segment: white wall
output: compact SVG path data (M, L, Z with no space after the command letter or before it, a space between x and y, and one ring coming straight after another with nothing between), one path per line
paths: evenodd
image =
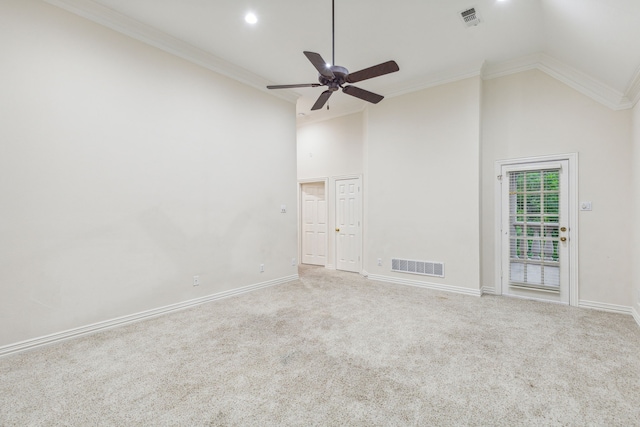
M365 204L365 270L370 274L425 282L474 290L478 293L480 288L479 275L480 262L479 203L480 95L481 81L476 77L385 100L368 110L366 124L364 188ZM393 257L445 262L446 278L440 278L392 273L390 264ZM377 266L377 258L382 258L383 266Z
M640 263L637 262L640 258L640 225L637 220L640 215L640 103L637 103L632 112L632 133L633 149L632 157L633 179L633 186L632 199L634 203L633 214L633 232L631 235L633 244L632 257L633 275L632 273L634 287L633 288L632 305L635 312L636 321L640 324Z
M318 122L299 125L297 131L297 175L299 181L324 180L327 186L326 192L328 216L327 231L327 268L335 268L335 233L331 231L335 229L335 181L336 177L353 176L360 176L363 172L363 113L356 113Z
M389 272L390 257L402 257L446 262L447 277L443 280L428 278L429 282L477 289L481 286L494 289L499 284L494 276L495 248L494 163L499 160L555 154L579 153L579 200L593 202L593 212L579 212L579 301L612 308L624 308L637 304L640 298L640 271L635 271L635 282L630 279L633 265L632 248L640 254L640 226L633 236L633 202L640 203L640 173L632 174L633 169L640 170L640 106L632 110L614 111L586 97L542 72L534 70L481 82L471 79L389 99L363 112L363 165L365 205L365 270L371 274L420 280L419 276L396 275ZM321 128L305 127L304 139L319 141L322 137L313 133L320 132L338 140L350 130L344 124L327 120ZM299 129L299 161L304 160L305 150ZM376 266L377 258L383 258L383 267ZM325 158L333 158L332 149Z
M299 125L297 131L297 167L298 179L310 179L348 175L361 174L363 169L363 120L362 113L356 113L329 120Z
M296 256L296 219L293 213L280 214L280 204L296 205L295 106L216 74L39 1L6 0L0 4L0 48L3 64L0 85L0 271L0 346L215 293L298 274L290 259ZM192 276L200 275L201 286L192 287ZM266 273L259 274L260 263L265 263Z
M612 111L540 71L534 70L485 81L483 91L483 149L482 153L483 183L483 285L491 288L498 283L494 275L494 164L496 160L577 152L579 157L579 200L593 201L593 212L579 212L579 300L629 307L631 299L631 237L629 231L632 225L631 176L631 111Z

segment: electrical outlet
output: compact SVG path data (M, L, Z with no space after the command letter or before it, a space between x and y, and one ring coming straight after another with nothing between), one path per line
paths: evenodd
M261 273L265 271L264 264L260 264L260 271Z
M199 276L193 276L193 286L199 286L200 282L199 280Z
M380 258L377 259L377 264L378 266L382 266L382 259Z
M296 266L297 262L296 264L296 258L292 258L291 264L292 266Z

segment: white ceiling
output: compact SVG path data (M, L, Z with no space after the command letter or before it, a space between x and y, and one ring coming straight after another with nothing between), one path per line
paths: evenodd
M629 108L640 97L640 0L340 0L336 0L336 63L346 67L352 72L392 59L399 64L400 72L357 83L359 87L388 97L480 73L486 79L525 69L539 68L612 108ZM314 83L318 74L302 53L306 50L320 53L326 60L331 61L331 0L45 0L83 16L261 89L267 84ZM315 120L364 109L366 102L336 92L329 101L330 110L308 111L324 88L318 88L271 91L277 96L296 101L300 121ZM458 13L472 6L476 8L483 22L477 27L465 28ZM260 21L254 26L245 23L244 16L248 11L254 12Z

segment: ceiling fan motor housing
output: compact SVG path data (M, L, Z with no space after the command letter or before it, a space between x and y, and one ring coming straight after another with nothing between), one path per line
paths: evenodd
M334 75L335 77L331 79L320 74L318 79L321 84L328 86L329 91L337 91L346 80L348 74L349 74L348 70L344 67L333 65L334 66L328 67Z

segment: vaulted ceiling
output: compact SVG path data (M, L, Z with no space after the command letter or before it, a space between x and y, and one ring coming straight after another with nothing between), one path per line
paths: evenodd
M336 63L354 71L392 59L400 66L400 72L357 83L359 87L389 97L473 75L491 78L536 67L613 109L630 108L640 98L640 0L335 0L336 16L335 29ZM331 0L45 0L51 3L226 75L266 91L266 84L313 83L317 81L317 72L301 52L306 50L320 53L327 61L331 60ZM269 91L274 95L297 102L298 121L314 120L361 110L367 103L342 93L335 93L329 101L330 110L308 111L324 88ZM465 27L459 13L471 7L475 8L481 20L478 26ZM252 11L259 18L256 25L244 22L245 13Z

